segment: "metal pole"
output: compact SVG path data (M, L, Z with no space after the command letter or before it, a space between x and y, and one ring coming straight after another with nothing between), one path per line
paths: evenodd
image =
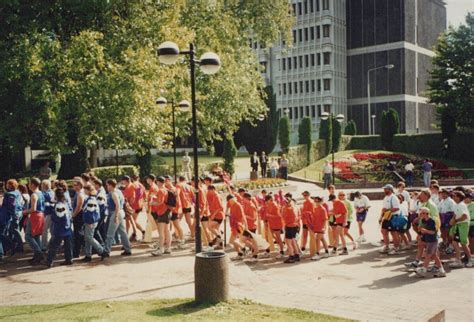
M190 76L191 80L192 118L193 142L194 166L194 174L195 196L195 248L196 254L202 252L201 233L201 226L199 210L199 178L198 147L197 124L196 97L195 74L195 57L194 46L191 42L189 51L190 61Z
M375 127L375 118L372 118L372 131L373 133L371 134L375 135L376 134Z
M369 135L372 133L371 124L371 106L370 93L371 95L370 88L370 70L371 72L370 68L367 73L367 89L368 107L368 133Z
M173 99L171 103L172 105L172 116L173 136L173 149L174 173L174 182L176 185L177 181L177 165L176 146L176 134L175 115L175 104Z

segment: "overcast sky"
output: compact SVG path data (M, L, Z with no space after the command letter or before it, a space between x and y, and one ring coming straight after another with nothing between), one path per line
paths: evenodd
M465 22L465 17L468 11L474 12L474 0L444 0L447 4L447 12L448 24L457 25L461 23Z

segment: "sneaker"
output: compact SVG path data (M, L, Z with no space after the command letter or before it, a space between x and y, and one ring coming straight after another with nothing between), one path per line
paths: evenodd
M163 255L163 251L160 250L160 249L156 249L158 250L155 250L152 252L151 253L152 256L161 256Z
M250 257L252 258L248 259L248 262L253 263L257 262L258 260L258 259L254 257Z
M367 242L365 235L362 235L361 238L361 242L363 243Z
M294 257L295 262L300 262L300 256L296 255Z
M284 255L280 253L276 256L276 259L283 259L284 257Z
M420 267L416 269L415 272L418 276L422 277L426 277L427 271L424 267Z
M102 261L106 259L104 258L110 257L110 254L108 252L104 251L103 252L100 256Z
M48 269L53 267L53 263L51 262L46 261L48 260L44 260L40 263L45 266L47 267L45 268L49 268Z
M232 257L231 260L236 261L240 261L244 259L244 256L242 255L239 255Z
M360 243L362 242L362 236L359 236L356 241Z
M137 233L133 233L129 239L130 242L136 242L137 241L136 234Z
M271 257L270 253L266 252L265 252L259 256L262 258L270 258Z
M449 262L449 267L452 268L462 268L464 267L463 263L459 260L456 260L454 261L450 263Z
M182 240L177 244L176 248L179 249L183 249L185 248L185 244L183 240Z
M404 264L406 268L417 268L421 266L423 264L419 261L415 260L415 261L407 263Z
M73 262L71 261L64 261L59 264L61 266L68 266L73 265Z
M388 246L384 246L383 248L379 250L379 253L384 254L390 253L389 252L390 250Z
M317 255L315 255L312 257L311 258L312 261L317 261L321 259L321 256L316 254Z
M435 266L430 266L429 268L428 266L427 272L430 273L435 273L435 274L439 272L440 269Z
M454 250L450 245L447 249L446 247L445 253L449 255L454 253Z
M353 249L354 250L355 250L359 247L358 246L357 242L354 242Z
M321 258L329 258L329 254L330 253L326 252L322 255L321 254Z
M340 255L348 255L349 254L347 249L343 249L340 253Z
M291 256L285 260L284 263L295 263L295 259Z
M391 250L388 252L388 255L399 255L400 253L398 249L395 248Z
M334 249L331 251L331 255L334 256L338 256L339 254L337 250L338 249Z
M132 255L131 251L123 251L121 254L121 256L131 256Z
M398 250L402 251L410 249L409 245L403 244L401 244L400 247L400 249Z
M473 264L471 260L469 260L465 265L466 268L472 268L473 266Z
M438 269L438 272L437 272L432 276L438 278L446 277L446 273L444 269L445 268Z
M163 253L164 254L168 255L172 253L171 252L169 249L165 249Z

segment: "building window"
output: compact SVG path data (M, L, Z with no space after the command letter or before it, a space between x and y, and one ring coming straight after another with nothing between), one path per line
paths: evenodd
M303 88L304 90L303 85L304 87L303 83L304 85L303 81L300 81L300 93L303 93Z
M305 0L304 3L304 13L307 14L308 14L308 0Z
M329 0L322 0L323 5L321 6L323 6L323 10L329 10Z
M319 12L320 10L320 0L315 0L316 2L316 11Z
M278 92L280 97L282 94L282 90L281 86L282 88L281 84L278 84Z
M296 69L298 68L297 63L298 63L297 60L298 57L293 57L293 68Z
M311 80L311 92L313 92L314 94L315 90L315 80Z
M305 110L305 116L309 116L310 115L309 108L311 107L307 106L305 108L306 112Z
M302 119L304 116L304 108L305 107L301 106L299 108L299 114Z
M300 29L298 30L299 42L301 42L303 41L303 29Z
M300 1L298 4L298 15L302 15L302 4Z
M314 11L314 0L310 0L310 12L313 13Z
M321 30L320 26L316 26L316 33L317 39L320 39L321 37Z
M309 55L305 55L305 67L309 67Z
M321 92L321 80L317 80L317 91L320 92Z
M294 110L295 118L296 119L298 119L298 109L296 106Z
M296 30L291 31L293 32L293 43L296 43L297 35Z
M292 93L292 84L290 83L288 83L288 87L289 95L293 94Z
M288 70L291 70L292 69L291 58L289 58L291 57L287 58L288 62Z
M296 8L296 4L292 4L293 14L296 15L297 13Z
M310 39L313 40L315 39L314 26L312 27L310 27Z
M280 61L282 61L282 70L285 71L286 69L286 59L284 58Z
M305 92L308 93L310 92L310 87L309 89L310 85L310 84L308 80L306 81L305 82Z
M311 66L315 66L315 55L313 54L310 55Z
M325 104L324 107L324 112L329 113L331 112L331 105L329 104Z
M330 52L327 52L323 53L323 61L324 65L329 65L331 62L330 63L331 59L331 54Z
M324 79L324 91L328 91L331 90L331 79Z
M299 68L303 68L303 56L299 56Z
M316 114L315 105L312 105L311 108L311 117L314 118L316 117Z
M305 41L308 41L309 39L309 33L308 28L304 28L304 31Z
M283 85L283 95L286 95L287 93L287 87L285 82Z
M292 108L288 108L289 114L288 113L289 119L291 119L293 118Z
M260 62L260 66L261 65L263 70L262 73L266 73L267 71L267 62Z
M325 24L324 26L323 24L323 37L325 38L329 38L330 36L330 26L329 24Z
M317 55L317 64L318 66L321 65L321 55L319 52Z
M298 82L294 82L294 93L297 94L298 92Z

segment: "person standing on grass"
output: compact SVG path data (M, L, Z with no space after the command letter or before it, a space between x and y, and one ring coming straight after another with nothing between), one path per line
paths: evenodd
M430 159L425 159L422 165L423 175L423 179L425 187L430 187L430 183L432 176L432 172L433 164L428 160Z
M282 216L285 226L285 244L286 244L289 257L283 263L294 263L300 261L299 252L299 248L296 240L296 236L300 225L298 211L295 205L295 201L292 199L292 195L288 192L285 196L285 203L282 208Z
M73 263L72 242L73 244L72 235L72 221L71 210L67 202L65 195L65 191L61 188L57 188L55 192L55 196L56 204L55 202L54 212L51 216L52 223L52 236L49 247L47 258L43 264L49 268L53 267L53 262L62 242L64 242L64 255L65 261L59 265L72 265Z
M158 228L159 234L159 248L158 248L152 252L152 256L161 256L164 254L170 254L171 238L170 231L168 228L170 221L170 211L166 203L168 195L168 191L164 188L165 178L163 177L158 177L156 181L157 189L154 196L151 200L152 214Z
M414 171L415 167L412 161L410 159L407 164L405 166L405 170L407 186L409 187L413 187L414 175Z
M29 244L34 253L33 258L28 262L32 265L38 265L43 259L41 237L44 225L44 197L39 188L41 183L38 178L32 178L29 183L29 188L32 193L29 208L23 211L23 215L28 217L25 232L25 239Z
M369 208L371 207L369 198L358 191L356 191L354 195L354 205L356 213L356 218L358 226L359 236L358 241L359 243L364 242L366 242L365 233L363 227L365 221L368 213Z
M286 157L286 154L282 154L279 166L282 179L287 180L288 180L288 173L289 161Z
M125 227L125 217L124 206L125 200L123 194L117 187L117 183L115 179L107 179L106 184L108 193L107 197L108 213L108 222L107 237L102 258L109 257L117 232L120 237L124 251L120 254L123 256L128 256L132 255L130 243Z
M450 234L453 239L453 245L455 252L456 259L449 265L451 268L472 267L473 265L471 257L471 252L469 246L469 239L468 241L470 222L470 214L468 208L464 202L465 194L460 191L456 191L453 195L453 199L456 204L454 208L454 217L452 218L450 223L452 227L450 231ZM466 265L461 260L461 247L464 252Z
M331 183L332 179L332 177L333 167L329 161L330 160L326 160L324 165L323 168L323 179L324 183L323 185L323 189L327 189Z
M329 257L329 246L325 238L326 226L327 228L328 215L326 209L322 204L322 197L315 197L314 199L315 203L309 225L309 229L311 230L311 233L315 234L316 244L316 254L310 259L314 261L321 259ZM321 243L323 246L325 251L324 255L320 256Z
M437 229L435 221L430 217L428 208L422 207L419 214L420 216L419 231L421 235L421 240L423 244L425 257L424 259L423 266L416 268L416 274L422 277L425 277L428 271L429 263L433 260L435 263L435 265L431 272L434 273L434 277L445 277L446 274L441 261L439 257L438 246L438 242Z
M267 170L268 158L264 151L262 151L260 157L259 162L260 160L261 174L262 178L265 178L267 175Z
M395 196L394 191L394 187L390 184L386 184L383 188L385 196L383 200L383 206L380 217L379 221L381 224L382 229L381 230L383 237L383 241L384 245L380 252L385 253L391 255L395 255L399 254L399 248L400 242L398 233L391 223L391 217L396 215L400 215L400 204L399 199ZM390 251L389 232L393 239L394 248Z

